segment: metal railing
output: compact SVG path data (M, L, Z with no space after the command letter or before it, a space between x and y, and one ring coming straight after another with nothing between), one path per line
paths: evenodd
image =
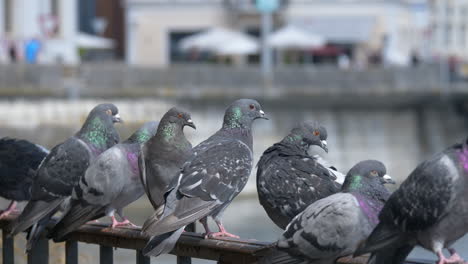
M201 234L190 232L184 232L180 238L174 249L171 253L178 256L177 264L187 264L191 263L191 258L197 258L216 261L221 264L250 264L257 263L263 257L270 252L271 242L263 242L254 240L224 239L204 239ZM145 245L149 237L141 234L140 228L120 228L110 229L108 225L100 223L95 223L84 225L74 232L69 235L69 239L65 243L65 264L78 264L78 242L82 242L99 245L99 260L101 264L113 264L113 248L121 248L135 250L135 259L137 264L150 264L150 258L143 255L140 251ZM0 227L2 231L3 244L2 251L3 264L11 264L15 263L14 252L14 238L7 236L9 224L16 219L17 215L11 215L0 220ZM43 264L48 263L49 257L49 241L45 238L41 238L28 255L28 264ZM342 258L337 262L343 264L361 264L366 263L366 257L359 257L357 258ZM405 262L408 264L423 264L434 263L427 261L413 260Z

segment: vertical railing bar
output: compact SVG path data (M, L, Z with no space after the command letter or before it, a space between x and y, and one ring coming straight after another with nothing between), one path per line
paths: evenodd
M36 242L34 246L29 253L27 263L30 264L47 264L49 259L49 246L48 239L43 237L40 237Z
M2 230L2 246L3 244L2 253L3 254L2 256L3 264L14 264L14 238L12 237L8 237L8 235L6 231L4 230Z
M113 264L113 248L108 246L105 246L101 245L100 248L100 264Z
M191 264L192 262L190 257L182 256L177 256L177 264ZM190 223L192 224L187 225L185 229L185 231L190 232L196 232L196 224L194 223Z
M148 257L144 256L142 252L140 251L142 250L136 250L136 264L150 264L150 257Z
M66 255L65 258L65 263L68 264L78 264L78 242L74 240L67 240L65 244L65 251Z

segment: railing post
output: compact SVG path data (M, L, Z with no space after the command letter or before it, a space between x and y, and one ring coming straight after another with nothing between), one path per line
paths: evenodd
M191 264L191 258L189 257L181 256L177 256L177 264ZM185 227L185 231L190 232L196 232L196 227L195 223L191 223Z
M2 232L2 240L3 246L2 250L3 264L14 264L14 238L12 237L8 237L7 233L4 229Z
M42 237L37 240L37 241L34 246L29 253L27 263L30 264L48 264L49 254L49 246L48 239Z
M113 264L113 248L108 246L105 246L101 245L100 248L100 264Z
M78 242L74 240L67 240L65 244L65 254L66 252L65 263L68 264L78 264Z
M150 264L150 257L148 257L144 256L142 252L140 251L142 250L136 250L136 264Z

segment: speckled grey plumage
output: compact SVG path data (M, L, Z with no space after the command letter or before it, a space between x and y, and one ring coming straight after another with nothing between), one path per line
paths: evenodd
M55 212L67 206L73 187L76 185L90 163L99 155L107 149L118 143L119 136L113 124L116 121L120 121L117 107L112 104L100 104L91 111L81 129L72 137L60 144L54 147L42 162L38 169L33 181L31 193L31 199L26 206L22 213L12 225L10 234L15 235L34 225L31 231L29 232L27 250L30 250L32 245Z
M377 224L378 220L377 216L390 194L383 184L389 181L385 167L380 161L368 160L357 164L348 172L346 179L340 192L317 201L310 205L301 213L293 219L277 243L277 248L290 254L289 259L280 254L280 258L271 257L268 263L295 263L302 261L315 264L333 264L338 258L352 254L361 240L365 239Z
M450 248L452 244L468 232L468 149L467 142L453 146L437 154L420 164L391 196L380 214L380 223L365 242L360 247L356 252L356 256L369 252L373 253L369 263L402 263L414 247L418 245L437 254L441 254L443 248Z
M258 163L257 176L257 189L259 200L265 210L272 221L280 228L285 229L288 223L298 214L304 210L307 206L320 199L336 193L340 190L341 186L338 182L333 170L322 165L323 159L308 155L308 149L314 145L322 147L328 150L326 146L327 132L325 128L316 122L305 121L293 128L289 134L281 141L268 148L263 154Z
M116 210L119 215L123 217L122 212L123 208L138 199L144 194L144 190L140 180L140 169L138 165L138 158L140 154L141 145L155 135L158 126L158 122L147 122L127 140L110 148L103 153L88 167L84 176L74 188L70 204L70 208L59 222L52 230L49 235L55 241L62 241L66 235L79 227L89 221L97 219L106 215L112 215Z
M172 249L184 226L202 218L209 216L213 217L218 224L220 224L223 211L245 186L252 168L252 147L253 143L251 127L254 120L264 116L259 103L250 99L240 99L231 104L226 111L222 128L209 138L194 148L194 152L183 167L180 174L178 186L168 194L163 215L160 220L147 228L147 233L153 236L151 240L143 250L144 254L155 256L167 252Z

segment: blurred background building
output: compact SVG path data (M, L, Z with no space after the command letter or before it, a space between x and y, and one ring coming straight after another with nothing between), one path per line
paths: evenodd
M205 139L219 128L224 108L234 99L249 97L258 99L271 120L257 123L254 132L254 149L255 163L265 149L281 139L300 120L319 120L327 127L330 154L316 151L344 172L360 160L372 158L382 160L394 178L401 182L417 164L431 154L465 138L468 125L468 66L467 28L468 24L468 0L278 0L278 8L271 14L272 31L263 39L265 15L260 12L257 0L0 0L0 131L0 135L24 138L51 148L76 131L93 105L105 101L115 102L126 122L118 128L124 138L145 121L158 119L172 106L176 105L189 110L197 127L197 131L186 131L193 146ZM243 237L272 241L279 233L259 206L255 192L255 174L241 195L227 211L227 225ZM145 197L128 208L130 217L140 224L152 211ZM261 69L265 47L271 47L272 65L267 79ZM115 262L128 263L134 260L134 255L126 252ZM468 238L459 245L468 253ZM430 257L418 250L416 257Z

